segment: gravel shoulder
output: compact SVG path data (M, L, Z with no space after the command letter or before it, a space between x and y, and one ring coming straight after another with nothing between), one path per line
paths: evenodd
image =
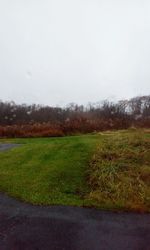
M21 146L21 144L17 144L7 143L0 143L0 151L6 151L11 149L17 147Z
M124 250L128 249L137 250L150 250L150 214L144 214L120 212L116 212L102 211L93 209L65 206L35 206L21 202L20 202L1 193L0 194L0 250L9 249L22 250L29 249L45 249L50 250L48 249L73 250L100 250L98 249L107 250Z

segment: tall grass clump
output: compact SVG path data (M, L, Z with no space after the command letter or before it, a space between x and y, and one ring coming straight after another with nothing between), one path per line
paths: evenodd
M129 131L131 132L117 133L109 133L108 137L106 133L103 137L102 143L98 146L94 155L93 156L89 166L88 175L88 181L91 191L88 196L88 199L96 204L101 207L106 207L123 208L129 210L150 211L150 138L149 133Z

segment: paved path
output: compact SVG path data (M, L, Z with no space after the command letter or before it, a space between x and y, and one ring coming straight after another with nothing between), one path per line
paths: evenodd
M113 212L100 211L93 209L88 209L75 207L55 206L44 207L40 206L34 206L17 201L3 194L0 194L0 250L32 250L30 249L39 250L45 249L50 250L97 250L101 249L106 250L150 250L150 214L117 213Z
M0 143L0 151L5 151L15 147L21 146L21 144L17 144L7 143Z

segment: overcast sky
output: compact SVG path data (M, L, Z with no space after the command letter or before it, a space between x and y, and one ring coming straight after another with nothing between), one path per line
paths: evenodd
M38 0L0 0L0 100L13 100L18 103L36 103L54 105L64 105L71 102L81 103L96 102L107 98L114 100L132 97L138 95L150 95L150 0Z

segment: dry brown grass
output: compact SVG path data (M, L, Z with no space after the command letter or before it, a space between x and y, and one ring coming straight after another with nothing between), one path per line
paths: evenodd
M89 170L88 175L88 181L91 188L91 192L88 196L89 200L95 201L99 206L119 208L130 210L146 211L150 211L150 138L149 133L147 133L140 131L132 131L123 133L119 132L115 134L109 134L109 137L104 135L103 141L98 147L91 161Z
M0 136L1 138L5 137L10 138L17 138L21 137L22 138L39 137L48 137L63 136L64 134L62 130L59 126L48 124L35 124L31 125L20 125L4 126L0 126Z

